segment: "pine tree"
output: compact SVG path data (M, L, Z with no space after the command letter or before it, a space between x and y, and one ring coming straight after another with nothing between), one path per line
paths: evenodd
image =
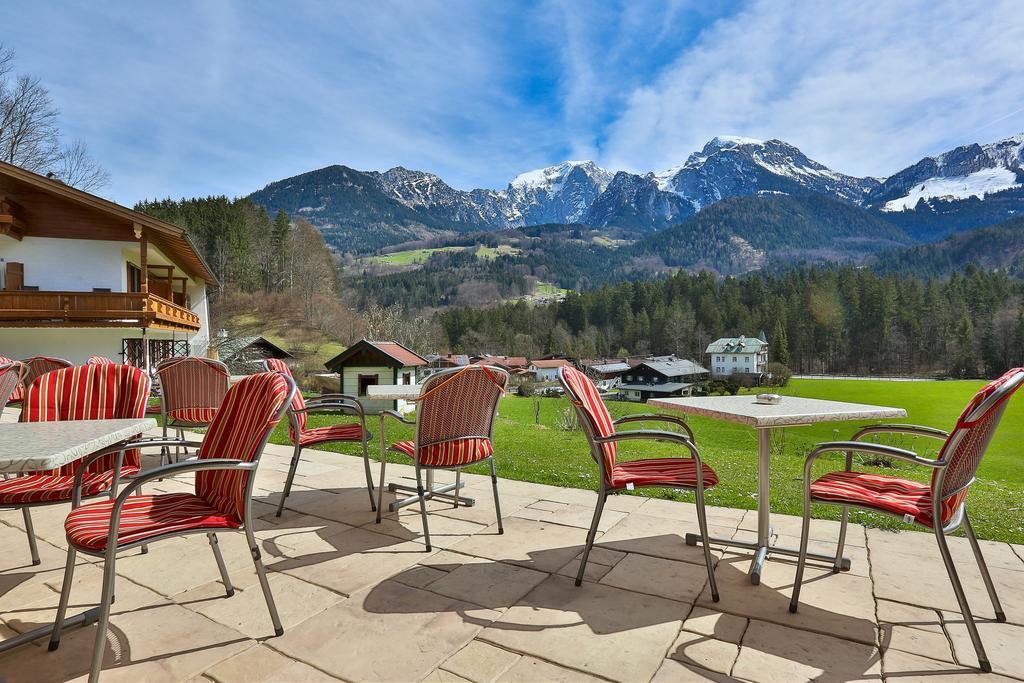
M789 367L790 357L787 337L781 319L777 317L776 319L770 347L777 362Z

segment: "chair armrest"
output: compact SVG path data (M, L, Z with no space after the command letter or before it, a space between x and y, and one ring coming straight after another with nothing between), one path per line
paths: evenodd
M136 448L182 446L199 448L203 443L182 439L165 439L161 437L147 437L107 447L84 457L77 462L74 482L73 507L77 507L80 502L80 494L82 481L86 469L88 465L100 458L113 453L119 453ZM117 474L120 474L121 464L119 457L117 465Z
M360 408L347 403L333 402L334 403L307 404L306 408L297 410L292 409L291 414L306 414L320 412L340 412L352 415L356 415L362 418L365 414Z
M614 421L613 425L618 425L633 422L658 421L667 422L674 424L682 428L687 434L691 441L695 441L692 429L684 419L677 416L662 414L635 414L622 417Z
M924 426L900 424L879 424L864 427L855 433L851 440L856 441L861 437L869 434L878 433L901 433L943 440L948 439L949 433L940 429Z
M345 400L360 403L360 402L357 396L340 393L330 393L328 394L323 394L310 398L306 403L311 403L326 400Z
M703 488L703 466L699 451L692 440L679 433L659 430L630 430L617 432L607 437L594 437L594 442L600 444L631 440L650 440L680 444L687 448L696 465L698 485Z
M852 452L863 452L881 456L893 458L938 470L946 465L946 460L933 460L921 457L912 451L882 444L867 443L859 441L822 442L806 457L804 469L804 479L805 487L809 489L811 482L811 471L814 461L822 455L832 452L847 452L847 471L850 471Z
M403 424L412 425L416 425L416 420L408 420L402 415L396 411L381 411L380 414L382 422L385 417L392 418Z

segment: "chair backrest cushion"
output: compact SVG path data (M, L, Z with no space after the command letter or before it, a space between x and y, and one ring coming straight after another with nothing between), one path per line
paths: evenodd
M22 422L45 422L75 420L138 418L144 417L151 382L145 372L131 366L113 365L109 366L77 366L49 372L36 378L27 390L22 410ZM86 470L91 473L111 471L116 464L116 454L112 453L91 463ZM137 469L140 465L140 455L137 449L125 452L123 466ZM71 463L49 473L67 476L75 473L78 463Z
M2 413L4 408L7 404L14 397L15 393L21 386L21 381L22 375L25 371L25 367L22 363L3 358L0 358L0 413Z
M87 365L113 365L118 364L113 360L104 356L96 355L91 355L87 361Z
M21 361L26 365L27 369L22 379L23 387L27 390L28 386L38 377L46 373L64 368L68 368L74 366L71 362L60 358L41 356L37 356Z
M267 372L244 377L228 391L204 438L198 454L199 459L226 458L249 462L257 461L270 431L277 425L285 409L284 403L293 384L284 374ZM233 516L245 523L245 500L248 489L249 473L243 471L214 470L196 472L196 494L225 514Z
M7 397L5 403L7 404L19 402L23 399L24 393L24 386L20 378L11 395ZM18 362L11 358L0 356L0 365L9 365ZM22 374L27 371L27 368L22 367Z
M617 450L615 442L600 444L597 450L593 450L593 437L606 437L615 433L613 420L597 388L589 377L572 366L564 366L559 369L559 379L570 400L586 423L584 431L591 442L593 455L600 457L606 483L610 481L616 461Z
M219 408L228 390L229 374L226 366L218 361L196 357L183 357L165 360L157 366L156 371L160 382L162 406L166 413L178 410L193 408Z
M975 475L992 437L999 423L1009 399L1024 383L1024 368L1014 368L986 385L975 395L961 414L939 454L940 459L948 460L942 480L942 491L936 493L942 498L943 514L942 522L947 523L966 498L968 488ZM933 474L933 485L937 482L940 472Z
M498 402L508 383L509 376L507 372L495 367L472 364L453 372L444 372L433 375L424 382L417 405L416 435L417 457L422 464L440 464L431 461L431 453L447 459L462 451L461 447L441 448L428 448L436 444L490 440Z
M292 416L289 422L289 436L294 444L298 438L297 429L299 433L305 431L307 424L307 414L299 411L305 411L306 404L300 390L296 390L291 405L293 411ZM267 371L284 373L289 377L294 379L289 367L282 359L270 358L264 361L264 366Z

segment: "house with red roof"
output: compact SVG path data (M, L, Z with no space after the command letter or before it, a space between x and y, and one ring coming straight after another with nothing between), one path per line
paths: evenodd
M357 396L367 412L377 412L390 409L406 412L413 409L414 404L403 400L381 400L367 399L367 387L373 385L417 385L417 371L429 364L427 360L398 342L388 341L371 341L364 339L351 345L347 349L325 363L328 370L340 374L340 392Z
M534 373L537 382L550 382L557 381L559 369L564 366L572 366L573 364L570 360L563 358L555 359L543 359L531 360L528 367L530 372Z

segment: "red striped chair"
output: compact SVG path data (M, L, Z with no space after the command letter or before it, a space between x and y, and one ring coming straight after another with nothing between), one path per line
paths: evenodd
M683 419L668 415L646 414L630 415L614 421L593 382L585 374L570 366L563 366L559 371L559 380L581 419L580 423L591 447L591 454L601 470L598 500L575 582L577 586L581 585L589 555L594 542L607 495L640 487L652 487L694 490L698 521L712 598L716 603L719 598L709 547L704 499L704 490L718 484L718 477L714 470L702 462L692 431ZM667 442L681 445L690 457L655 458L619 462L617 450L618 441L640 439ZM616 430L617 425L648 421L667 422L681 427L687 434L656 430Z
M495 367L477 364L437 373L429 377L422 386L414 423L394 411L382 411L385 415L415 426L415 440L392 443L389 450L409 457L414 461L417 483L417 490L427 551L432 550L425 501L435 493L423 487L422 470L455 469L454 501L457 507L461 468L478 462L489 461L499 535L503 533L494 457L493 430L499 398L504 394L509 378L508 372ZM384 437L382 432L381 439L382 451L376 522L380 524L387 457L383 451Z
M20 404L24 396L23 381L23 375L28 369L22 365L21 375L17 384L11 393L3 403L4 406L11 405ZM10 365L18 361L4 356L0 356L0 365Z
M52 371L74 366L71 362L60 358L41 356L37 356L21 361L26 365L26 370L22 380L22 385L20 394L16 394L15 398L10 399L10 402L22 401L29 385L39 376Z
M22 384L22 378L26 370L23 363L0 357L0 415L2 415L4 409L21 388Z
M1006 620L993 583L966 510L966 499L978 468L1010 398L1024 383L1024 368L1015 368L982 388L964 409L951 432L914 425L872 425L859 430L850 441L821 443L806 459L804 470L804 514L798 567L789 610L796 613L805 564L812 502L843 506L834 572L839 572L850 507L864 508L893 515L933 531L948 575L963 615L982 670L992 671L949 549L946 535L962 526L971 546L999 623ZM933 469L929 484L892 476L853 471L854 452L888 457ZM943 444L936 459L925 458L912 451L889 445L860 441L863 436L879 433L896 433L942 440ZM833 452L845 452L845 468L812 480L812 466L820 456Z
M281 517L286 498L290 493L302 449L325 443L361 443L366 481L372 511L377 509L374 500L374 489L368 452L368 444L373 436L366 428L364 407L356 397L345 394L325 394L306 402L300 391L296 391L289 412L289 436L294 449L283 493L275 515ZM333 425L309 429L307 415L316 412L338 412L356 416L359 422ZM265 370L284 373L292 377L289 367L281 359L266 359L264 363Z
M22 422L42 422L143 417L150 382L145 372L128 366L80 366L50 372L37 378L28 388L21 415ZM30 511L31 507L66 503L105 494L116 495L119 479L136 475L141 467L139 450L133 449L94 459L80 472L81 463L73 463L58 469L27 474L0 481L0 507L22 509L34 565L40 563Z
M167 437L168 428L175 429L178 439L184 438L184 428L204 428L211 424L228 390L229 382L229 373L225 364L215 360L196 357L180 357L163 360L155 368L160 385L161 399L160 405L163 424L163 437ZM165 453L170 461L169 448Z
M127 447L158 447L187 444L200 446L197 460L160 466L134 478L115 500L86 504L73 510L66 519L65 528L69 548L58 612L50 642L51 651L59 646L61 626L66 615L77 553L105 558L100 610L89 681L97 682L106 643L111 601L114 591L116 553L169 538L201 533L208 535L228 598L234 593L216 538L217 532L244 531L276 634L284 634L250 522L253 478L269 436L282 417L296 389L291 379L281 373L262 373L244 378L228 391L201 445L181 440L145 439L129 443ZM143 483L188 472L196 472L194 493L139 495L138 490Z
M116 365L117 363L113 360L107 357L98 355L91 355L88 359L86 365Z

